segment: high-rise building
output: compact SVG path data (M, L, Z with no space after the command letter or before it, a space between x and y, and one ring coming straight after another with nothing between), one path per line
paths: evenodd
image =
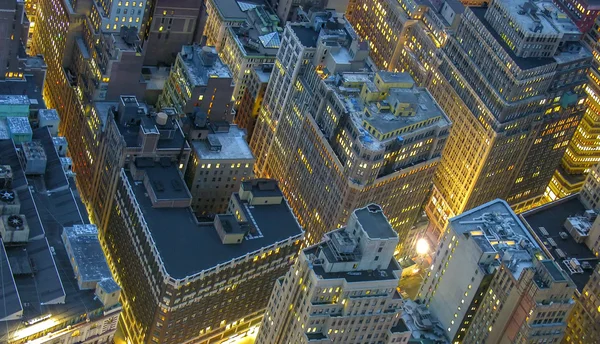
M241 128L245 129L247 133L246 139L250 143L254 130L255 124L261 108L265 93L273 67L273 64L264 64L250 69L250 75L247 81L247 84L242 94L239 106L236 111L234 122Z
M316 242L328 229L343 225L350 214L350 210L375 202L380 203L400 237L401 244L410 236L409 231L421 213L421 208L429 193L433 174L450 127L450 121L426 89L417 87L409 74L374 71L368 64L368 48L365 42L359 40L352 28L346 21L329 12L316 12L311 15L311 22L292 24L288 23L256 125L251 143L257 162L257 174L277 179L303 226L307 229L309 242Z
M214 44L222 59L231 69L235 86L234 95L236 109L240 104L241 97L249 82L251 70L255 67L265 63L273 63L281 42L281 34L283 30L279 25L279 20L271 8L265 3L260 1L256 2L208 0L206 5L209 16L204 34L209 44Z
M322 241L301 251L299 258L287 274L277 281L256 340L256 344L287 343L329 343L333 342L348 343L406 343L412 334L401 317L403 300L397 290L402 268L393 256L400 239L378 205L371 204L352 213L346 225L325 235Z
M519 212L543 201L546 188L584 111L585 81L591 55L580 43L581 32L552 2L540 0L526 1L494 1L487 7L463 7L460 3L447 1L438 7L430 7L405 26L400 38L402 48L397 61L392 60L388 69L408 71L422 84L427 86L434 97L454 123L435 176L435 187L426 209L434 224L441 229L445 227L448 218L498 197L504 198ZM374 41L373 49L380 50L395 42L390 35L390 43L386 39ZM368 11L363 15L376 16L378 11ZM366 36L370 26L363 29Z
M25 14L24 3L22 0L0 0L0 80L14 78L19 79L23 77L22 71L20 71L19 60L22 50L27 43L27 34L29 23Z
M580 194L572 195L523 213L522 217L547 255L553 257L565 271L569 273L577 288L575 298L576 304L567 321L567 329L563 343L596 343L600 341L599 333L600 327L598 320L600 316L599 306L600 294L598 255L600 251L600 219L597 215L598 209L597 204L599 187L596 168L589 175L586 183Z
M552 201L578 192L581 188L590 169L600 162L600 142L596 134L600 129L600 64L596 59L592 59L592 66L588 73L588 83L586 87L587 98L585 102L585 112L566 150L561 162L548 186L547 195L548 200ZM600 18L595 21L593 27L585 34L584 41L595 57L600 53ZM580 6L575 10L579 13Z
M157 0L152 2L152 7L149 13L152 20L146 23L146 32L143 33L144 41L143 45L146 53L145 56L144 64L154 66L160 64L171 66L175 62L177 55L180 51L182 46L201 42L201 37L203 33L203 16L205 15L204 0Z
M83 342L111 343L117 328L117 320L122 308L119 302L120 288L113 279L98 240L96 227L90 224L73 183L65 172L64 159L59 154L48 129L44 127L33 130L33 141L18 145L11 140L0 140L0 266L2 281L0 311L0 342L13 344L32 343L58 343L63 344Z
M191 158L185 173L185 179L192 196L191 206L195 213L200 216L213 215L223 213L227 210L230 196L233 192L239 189L243 181L253 178L254 158L245 139L245 133L235 125L230 125L226 123L210 123L211 133L204 139L190 141L192 147Z
M566 326L566 318L573 306L572 296L576 288L572 279L544 250L507 204L501 200L495 200L470 210L451 219L437 250L433 264L422 285L418 297L440 321L454 343L529 343L534 341L558 342L564 337Z
M562 11L569 15L569 16L582 32L586 33L593 27L596 19L600 13L600 3L593 0L554 0L554 3L558 5Z
M274 180L257 180L242 183L239 192L232 195L227 213L215 216L214 222L198 223L190 208L191 196L177 168L163 163L151 163L138 158L119 177L110 218L104 234L109 260L123 289L122 296L124 307L121 322L126 338L136 343L219 343L233 335L257 326L261 321L274 281L286 272L297 253L304 234Z
M193 45L182 47L158 101L158 107L172 107L180 113L191 113L197 108L208 115L209 120L217 121L222 120L231 121L232 117L231 109L234 86L232 79L232 74L228 66L221 61L214 47Z
M328 9L340 13L344 13L348 6L348 0L269 0L271 6L276 12L282 22L293 21L297 21L302 14L306 10L313 8L320 9Z

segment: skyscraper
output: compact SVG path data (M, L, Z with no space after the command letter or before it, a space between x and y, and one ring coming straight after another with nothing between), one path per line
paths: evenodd
M600 142L597 137L596 133L600 128L600 63L594 58L588 74L588 83L585 89L587 96L585 103L585 112L566 150L561 162L549 184L547 192L548 200L552 201L578 192L583 185L586 176L593 167L600 162ZM595 57L600 51L600 19L596 19L589 31L585 35L583 40ZM579 12L580 6L575 12Z
M450 127L450 121L426 89L417 87L409 74L374 71L367 63L368 47L361 41L348 23L329 12L311 12L311 22L292 24L288 23L252 138L251 144L257 160L256 169L259 175L278 179L302 225L307 228L309 242L316 242L330 228L342 225L350 215L349 211L373 202L379 202L390 218L390 222L400 235L400 245L410 235L409 231L421 212L421 208L430 190L433 174Z
M396 290L402 270L393 256L398 243L398 237L378 205L371 204L352 213L346 226L326 234L321 242L303 250L295 264L286 275L277 281L257 337L256 344L287 343L363 343L367 342L386 343L403 343L410 338L410 331L400 316L403 299Z
M470 210L451 219L437 250L433 264L422 285L418 297L442 323L453 343L528 343L532 340L559 341L565 335L566 317L573 307L572 296L576 287L570 277L551 257L546 255L532 235L516 216L507 203L501 200L496 200Z
M583 113L586 76L591 54L579 42L582 33L552 2L540 0L526 1L494 1L487 7L463 7L459 3L447 1L440 6L427 8L405 26L400 38L402 50L388 68L409 71L418 81L426 86L453 122L453 126L436 173L434 191L426 209L432 220L440 229L445 227L448 218L498 197L504 198L516 209L526 209L542 201L549 182ZM374 49L381 50L390 43L385 39L374 42ZM375 16L377 11L367 11L366 15Z
M251 68L245 89L242 93L241 101L236 113L234 120L237 125L247 131L247 141L250 142L254 131L256 121L260 111L270 76L273 69L273 64L264 64L259 66Z

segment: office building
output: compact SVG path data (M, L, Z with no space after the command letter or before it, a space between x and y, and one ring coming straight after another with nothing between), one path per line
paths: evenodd
M177 55L181 50L182 46L201 42L205 12L203 0L157 0L152 2L151 8L149 14L151 17L151 22L147 22L146 32L143 33L144 40L143 44L145 51L145 56L144 65L154 66L159 65L165 65L170 66L175 62Z
M256 121L260 111L270 76L273 69L273 64L264 64L250 69L250 75L245 88L242 94L241 98L234 121L240 128L245 129L247 133L246 137L248 143L251 141Z
M581 32L586 33L593 27L596 19L600 13L600 3L592 0L555 0L554 3L559 6L560 9L570 17L573 22L577 25Z
M163 90L158 102L158 107L172 107L180 114L192 113L196 107L207 114L209 119L213 121L232 121L232 93L234 89L231 71L220 59L214 47L193 45L182 47Z
M328 12L312 13L311 22L292 24L288 23L254 131L251 146L256 157L256 170L258 175L277 179L302 224L308 231L307 237L311 243L319 240L328 229L343 225L350 214L349 210L358 208L374 202L380 203L400 237L401 244L411 236L409 232L420 213L431 187L432 177L450 127L450 121L426 89L417 87L409 74L374 71L368 64L368 48L344 20Z
M185 174L185 179L192 196L192 208L197 215L202 216L224 213L227 209L230 196L234 191L238 190L243 182L253 177L254 157L246 141L244 132L235 125L230 125L226 123L212 123L210 132L205 139L191 141L192 150L190 163Z
M434 190L426 210L433 223L441 230L446 226L448 218L498 197L505 199L519 212L544 202L546 188L563 155L584 111L586 72L590 62L590 54L579 42L581 34L576 26L550 1L516 1L495 1L487 7L463 7L460 3L447 1L440 7L430 7L416 15L409 25L405 25L400 38L402 49L387 69L409 71L420 84L425 85L453 122L453 127L435 175ZM383 39L375 41L372 49L383 49L394 41L390 35L390 43ZM375 16L376 11L368 11L365 15ZM513 27L519 27L518 34Z
M19 65L19 58L22 54L22 49L27 45L27 32L29 23L25 14L24 3L22 0L2 0L0 3L0 48L0 80L7 79L21 79L23 75Z
M214 221L198 223L190 208L191 196L177 167L161 162L154 162L148 158L137 158L119 177L110 217L104 233L109 262L122 286L123 314L120 320L127 340L136 343L219 343L234 335L251 330L260 323L274 282L285 272L297 254L303 233L274 180L258 180L242 183L239 192L232 195L227 213L215 216Z
M578 192L583 185L587 175L592 168L600 162L600 143L595 134L600 127L598 116L600 112L600 100L598 96L600 92L600 64L594 59L588 73L588 83L585 90L587 95L585 103L585 112L566 150L561 162L548 186L547 195L547 200L552 201ZM598 40L600 36L600 19L596 19L593 26L584 36L583 40L595 56L600 52L600 44ZM580 6L576 10L578 14Z
M599 310L600 303L599 274L600 265L598 261L600 253L600 219L597 215L599 209L598 204L600 189L598 170L597 165L590 172L580 193L566 197L524 213L521 216L535 234L536 238L547 254L553 257L571 276L577 287L575 299L576 304L568 319L567 331L563 343L595 343L600 341Z
M34 156L27 154L20 156L16 149L28 149L9 140L0 140L0 231L2 235L0 242L0 267L3 287L0 292L0 342L5 343L56 343L65 344L79 342L111 343L117 328L117 323L121 308L119 301L120 288L113 280L98 240L96 227L90 224L73 182L65 173L48 128L40 128L33 131L33 139L38 151ZM42 161L40 173L30 174L25 167Z
M576 288L574 282L558 263L548 256L529 231L517 217L505 201L494 200L464 213L451 219L437 250L433 264L422 285L418 297L442 323L453 343L530 343L533 339L556 343L564 337L566 326L566 318L573 306L572 296Z
M223 61L230 67L235 85L234 94L236 109L241 103L241 98L250 78L251 69L265 63L273 63L281 42L281 34L283 30L277 17L273 11L266 3L259 1L254 2L236 1L223 1L209 0L206 5L209 14L204 34L209 44L214 44Z
M393 255L400 239L378 205L372 204L352 212L346 225L325 235L322 241L301 251L297 261L285 276L279 279L276 283L256 341L257 344L283 343L329 343L333 342L350 343L403 343L410 338L411 333L401 317L403 300L396 289L401 275L401 268Z

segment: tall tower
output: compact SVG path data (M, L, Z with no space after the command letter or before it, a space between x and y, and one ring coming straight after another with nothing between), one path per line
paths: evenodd
M587 95L585 113L566 150L560 165L554 174L547 191L548 200L552 201L578 192L584 184L586 176L594 166L600 162L600 141L597 134L600 130L600 63L594 58L588 74L588 83L585 89ZM595 57L600 51L600 44L598 40L600 36L600 19L596 19L595 23L585 35L583 40Z
M256 344L287 343L323 343L340 342L349 344L370 342L374 340L378 343L400 343L408 340L411 333L400 316L403 300L396 290L402 270L392 255L398 243L398 238L379 206L374 204L353 211L346 226L327 233L321 242L302 251L296 263L285 276L279 279L275 286L257 338Z
M410 12L411 6L405 6L412 19L404 25L399 41L402 47L389 69L409 71L418 81L426 86L453 122L453 126L436 173L434 191L426 209L432 220L439 229L445 228L448 218L498 197L505 199L520 212L542 201L548 184L584 111L584 86L591 55L580 43L581 32L552 2L540 0L526 1L494 1L489 7L465 7L455 2L445 2L435 7L418 7ZM379 41L374 47L379 50L395 41Z
M288 24L283 39L251 142L257 161L257 174L280 180L282 188L299 219L300 223L307 228L307 239L314 244L327 230L341 225L347 221L350 209L355 209L374 202L380 204L389 216L391 225L399 232L401 246L411 237L410 233L430 190L433 174L450 128L450 121L427 90L416 86L414 81L408 74L376 71L368 64L368 48L364 42L360 41L349 24L327 12L313 13L311 23Z

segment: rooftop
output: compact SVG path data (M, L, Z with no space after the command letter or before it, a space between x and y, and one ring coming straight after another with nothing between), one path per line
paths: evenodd
M38 111L38 115L40 119L43 119L48 121L59 120L59 116L57 111L54 109L41 109Z
M378 93L382 86L375 85L375 73L342 73L337 84L329 82L330 87L338 98L344 105L347 112L350 116L355 127L361 131L361 142L365 145L371 146L375 149L382 149L389 140L402 140L402 135L422 129L423 127L417 128L416 124L430 121L424 127L442 124L449 125L449 120L430 94L425 88L414 87L401 87L389 88L385 99L370 101L365 101L361 94L361 89L363 85L368 88L370 93ZM379 72L385 83L392 83L415 84L408 74L398 73ZM410 108L411 115L397 115L392 112L394 107L405 107ZM378 134L371 131L369 127L374 128Z
M195 45L187 45L182 47L182 49L179 55L185 67L187 76L193 87L200 86L206 86L209 78L232 78L231 72L228 66L223 63L217 53L216 48L206 46L202 47Z
M265 1L261 0L245 0L241 1L231 0L213 0L211 2L219 12L224 19L228 21L242 21L246 19L246 12L251 9L265 4Z
M587 262L591 264L591 269L584 269L579 273L569 274L572 279L580 293L592 274L594 268L598 263L598 259L588 247L583 242L578 244L571 235L561 237L560 233L564 232L568 233L564 226L565 220L569 217L577 215L582 215L587 210L576 195L571 197L551 203L522 214L521 216L534 233L537 241L556 261L565 271L569 271L565 264L569 262L561 257L561 250L568 259L575 258L581 262ZM542 232L546 231L548 235Z
M0 94L7 95L18 95L27 97L29 101L30 109L41 109L45 108L45 103L42 96L42 85L37 83L35 76L26 74L24 79L20 80L8 80L0 81ZM38 79L43 80L42 75Z
M229 27L233 36L236 40L243 53L247 56L275 56L279 48L281 41L281 37L280 33L284 30L279 25L279 20L276 14L266 5L252 5L255 6L243 12L246 14L246 22L241 26Z
M515 62L520 69L525 70L536 68L550 64L556 62L552 57L544 58L540 58L536 57L532 58L528 58L520 57L516 56L512 49L508 46L502 38L496 31L489 23L485 17L485 14L488 8L482 7L469 7L468 9L474 13L478 20L482 23L489 33L493 36L495 40L503 49L509 56L511 60Z
M75 275L61 237L63 227L70 227L76 224L90 223L79 199L73 182L67 180L62 170L47 169L46 176L34 177L27 180L19 164L15 147L11 141L0 141L0 162L11 165L13 172L13 188L16 189L21 207L20 213L26 217L29 228L29 242L23 246L11 246L5 250L10 263L13 268L14 279L18 294L6 291L10 284L5 284L4 303L0 304L0 317L14 309L15 302L20 302L23 308L23 317L17 320L6 321L0 324L0 342L7 342L9 338L20 338L25 335L20 330L26 328L25 322L51 314L53 319L60 322L66 319L78 318L84 314L90 315L95 311L103 308L102 303L96 298L93 290L80 290L75 279ZM44 180L64 180L59 191L47 192L43 189L45 184ZM35 130L34 135L40 130L48 131L46 127ZM4 264L3 256L0 252L0 264ZM62 174L61 179L53 174ZM4 250L4 246L0 245L0 251ZM26 273L30 268L34 273ZM10 272L3 277L10 276Z
M159 201L164 200L186 200L191 198L191 195L182 180L181 174L176 167L171 165L169 158L163 159L160 164L155 164L152 158L137 158L135 161L137 168L145 172L150 186Z
M14 95L11 94L7 95L0 95L0 105L29 105L30 103L29 98L25 95Z
M543 35L580 34L580 31L567 15L563 12L550 0L504 0L500 3L509 15L519 26L521 30Z
M31 126L27 117L7 117L6 119L9 131L13 134L32 134L32 131Z
M199 159L204 160L253 160L254 157L245 139L245 132L236 125L231 125L228 132L217 132L209 135L209 139L192 141L193 148ZM212 150L211 147L218 146L220 143L221 148L218 150Z
M87 224L76 224L71 227L65 227L63 230L63 235L68 241L73 255L74 263L77 267L78 272L81 276L83 281L100 281L104 279L112 279L111 273L103 253L98 237L98 231L95 225Z
M540 247L527 229L505 201L497 199L470 210L450 219L449 227L457 234L463 234L479 245L482 254L496 252L500 253L500 260L505 261L517 279L524 268L533 267L533 260L537 259L536 255L541 251Z
M132 176L127 172L126 179L133 192L168 274L175 279L183 279L258 250L264 247L286 240L303 233L286 201L279 204L255 206L251 207L235 195L240 204L246 204L243 210L249 214L248 218L253 218L262 235L235 245L223 245L212 222L208 223L198 223L191 208L153 208L152 203L143 184L133 180Z
M363 208L358 209L354 212L363 228L371 239L378 239L397 238L398 236L396 232L391 226L383 211L380 206L373 204Z

